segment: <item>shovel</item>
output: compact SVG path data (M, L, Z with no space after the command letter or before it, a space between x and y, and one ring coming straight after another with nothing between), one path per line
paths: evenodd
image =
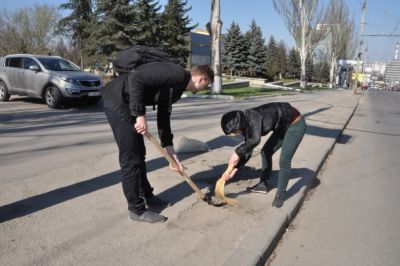
M146 131L145 135L147 138L157 149L165 158L174 168L179 169L179 167L176 163L174 159L170 156L152 135L150 132ZM189 185L197 194L199 198L208 203L214 205L212 201L208 199L206 195L202 192L183 170L179 170L179 173L185 180Z

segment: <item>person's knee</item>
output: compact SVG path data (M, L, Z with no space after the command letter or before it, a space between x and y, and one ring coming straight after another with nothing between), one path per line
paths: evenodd
M140 176L144 174L146 170L145 163L139 161L137 162L132 161L129 163L121 164L121 171L124 176Z
M280 169L290 169L291 167L291 160L286 159L282 158L281 158L279 162Z

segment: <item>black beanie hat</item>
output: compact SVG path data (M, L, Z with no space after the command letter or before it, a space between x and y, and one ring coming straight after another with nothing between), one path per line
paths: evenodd
M243 132L245 120L243 112L239 110L235 110L224 114L221 119L221 127L225 135L231 134L232 133L237 130L242 130Z

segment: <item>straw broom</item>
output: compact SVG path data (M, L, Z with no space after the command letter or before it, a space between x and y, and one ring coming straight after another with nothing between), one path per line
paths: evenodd
M231 206L234 206L239 204L239 201L231 198L225 197L224 192L225 180L226 176L228 176L234 168L234 165L228 165L227 169L226 170L221 177L217 182L215 187L214 194L217 199L225 204L227 204Z

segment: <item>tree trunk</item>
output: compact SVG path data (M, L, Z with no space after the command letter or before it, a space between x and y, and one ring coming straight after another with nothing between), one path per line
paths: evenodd
M302 40L302 45L300 53L301 69L300 82L300 86L301 88L305 88L306 86L306 63L307 53L305 45L305 41L303 42Z
M212 0L211 21L211 65L214 72L214 81L211 92L213 94L222 94L222 85L220 51L220 37L222 25L222 21L220 19L220 0Z
M79 38L79 43L80 59L81 63L80 65L82 70L84 69L83 56L83 50L82 39L80 35Z
M301 66L300 85L301 89L306 87L306 60L307 56L306 37L306 32L308 25L306 25L306 18L305 12L306 14L305 7L303 4L303 1L299 1L300 17L301 15L300 21L301 19L301 43L300 52Z
M330 80L329 88L333 88L334 87L335 77L334 72L335 74L336 63L335 52L333 52L331 56L330 65L330 77L329 82Z

